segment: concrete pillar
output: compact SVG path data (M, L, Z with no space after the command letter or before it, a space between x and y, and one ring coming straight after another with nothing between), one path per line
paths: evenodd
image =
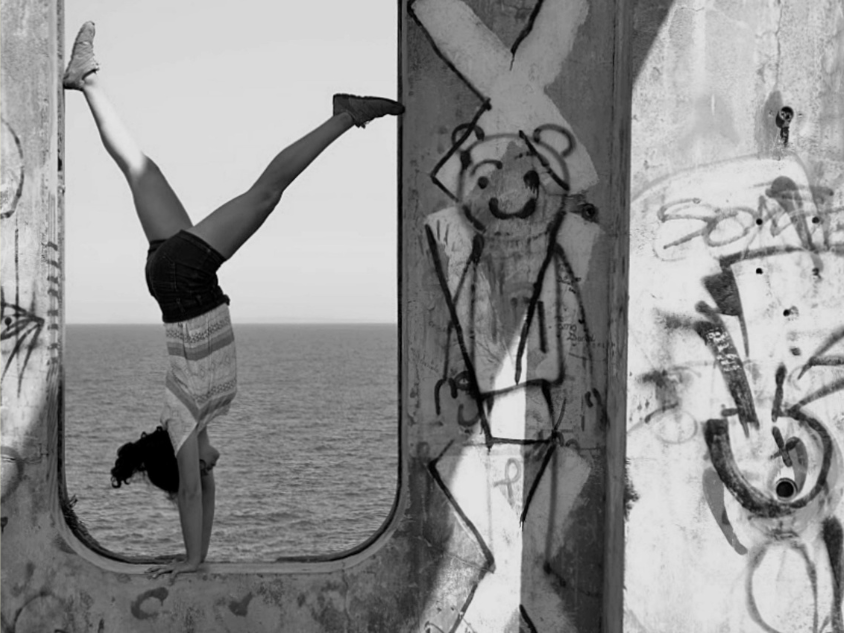
M620 370L616 384L623 386L623 348L609 333L610 297L624 272L623 260L613 260L615 234L625 221L627 112L629 104L627 61L620 51L624 4L581 0L506 3L477 0L415 0L409 4L404 85L408 109L403 122L403 275L405 351L408 355L407 440L411 461L434 476L438 489L484 552L486 563L473 583L461 625L472 631L600 631L605 602L605 521L621 519L621 512L606 514L608 425L614 415L623 450L623 400L608 402L608 354ZM619 582L621 556L609 564ZM619 532L614 532L613 552L619 552ZM442 620L441 630L453 630L451 620ZM620 485L622 468L610 472ZM620 594L620 586L608 584L608 592Z
M34 586L49 584L50 570L34 562L43 560L45 545L55 531L55 519L61 516L57 503L59 484L55 450L61 376L61 305L62 279L60 225L61 194L60 135L61 92L57 79L60 35L60 6L50 2L12 2L4 0L0 6L2 17L0 44L0 148L0 351L2 370L2 396L0 400L2 505L1 513L3 578L2 589L2 630L27 631L65 629L69 619L61 602L49 589L33 592Z
M626 227L629 78L623 2L548 0L520 3L479 0L408 0L400 5L400 95L408 109L401 125L401 357L400 484L392 514L379 533L358 548L338 555L249 564L211 563L199 573L170 583L143 575L153 560L132 560L104 550L74 526L63 487L61 396L62 311L61 216L61 1L2 0L2 45L2 340L2 628L17 633L52 631L440 632L582 631L618 630L621 602L621 498L623 475L625 241L613 238Z
M844 178L844 13L840 2L713 2L678 0L673 3L637 2L634 11L634 64L640 66L633 94L628 415L628 470L624 629L630 633L742 631L844 631L842 619L842 362L842 182Z

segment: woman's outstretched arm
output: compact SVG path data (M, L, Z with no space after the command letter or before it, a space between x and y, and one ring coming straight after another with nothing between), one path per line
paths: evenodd
M200 476L199 453L197 438L195 430L188 437L178 451L177 458L180 479L177 500L182 531L186 550L186 560L175 561L163 566L153 567L149 571L154 578L170 572L174 577L180 573L196 571L202 561L203 529L203 493Z
M215 510L215 484L213 472L209 472L201 478L202 492L202 519L201 562L205 562L209 548Z

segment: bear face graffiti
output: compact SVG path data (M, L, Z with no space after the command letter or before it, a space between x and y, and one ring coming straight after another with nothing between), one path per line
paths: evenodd
M573 135L556 125L539 126L529 134L522 131L487 136L480 127L468 123L455 129L453 141L460 146L461 168L457 191L457 204L435 212L425 220L428 242L449 308L466 367L474 378L479 398L522 388L529 384L558 384L562 380L566 355L575 363L589 358L587 330L579 288L589 266L592 248L600 233L594 208L582 194L570 194L566 156L574 147ZM546 414L540 427L548 426Z
M487 135L477 126L471 131L476 139L460 152L461 169L457 194L464 214L474 228L487 235L522 238L543 234L564 208L569 190L568 173L564 158L573 148L573 138L569 132L557 126L540 126L529 136L523 132ZM462 128L457 128L455 135L459 134Z

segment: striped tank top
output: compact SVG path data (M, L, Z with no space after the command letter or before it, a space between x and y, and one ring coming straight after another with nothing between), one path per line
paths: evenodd
M201 431L210 420L227 413L237 390L237 374L234 338L228 305L223 304L208 312L189 320L165 324L167 346L170 364L165 381L165 403L160 422L167 430L176 453L193 430Z

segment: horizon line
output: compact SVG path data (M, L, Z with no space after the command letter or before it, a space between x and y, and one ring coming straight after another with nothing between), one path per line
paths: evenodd
M237 325L398 325L398 321L239 321L233 324L236 328ZM101 326L116 325L166 325L162 322L65 322L65 325L97 325Z

